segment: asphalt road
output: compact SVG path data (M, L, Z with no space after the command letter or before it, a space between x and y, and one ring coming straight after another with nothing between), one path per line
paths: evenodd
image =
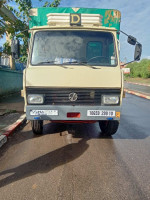
M17 132L10 138L8 143L0 150L0 200L59 200L81 200L85 199L90 200L145 200L150 199L150 101L142 98L127 94L123 102L121 121L118 131L112 138L105 138L101 137L98 123L92 124L59 126L55 124L46 123L44 127L44 135L39 137L34 137L31 131L30 123L24 126L22 130Z
M145 94L150 95L150 86L140 85L130 83L126 82L124 82L124 85L126 89L133 90L133 91L145 93Z

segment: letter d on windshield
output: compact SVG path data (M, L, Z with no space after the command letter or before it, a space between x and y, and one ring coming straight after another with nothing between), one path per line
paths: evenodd
M70 14L70 25L76 25L80 26L81 24L81 14Z

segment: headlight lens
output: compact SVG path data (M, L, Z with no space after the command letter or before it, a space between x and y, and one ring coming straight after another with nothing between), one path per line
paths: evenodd
M28 104L43 104L44 102L44 96L40 94L30 94L29 96L28 94L27 102L28 100Z
M103 95L102 98L102 104L108 105L111 104L109 105L114 104L118 104L119 102L119 96L107 95Z

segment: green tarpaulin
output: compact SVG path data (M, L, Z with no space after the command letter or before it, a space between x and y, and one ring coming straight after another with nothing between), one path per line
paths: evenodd
M37 9L37 13L36 14L37 16L34 15L30 16L31 19L29 23L29 27L31 28L35 26L43 26L47 25L47 14L52 13L73 13L90 14L100 14L102 17L102 26L107 27L115 28L118 30L120 30L120 25L121 15L119 11L117 10L109 9L105 9L87 8L59 8L61 7L55 8L47 8L44 7L40 8L34 8Z

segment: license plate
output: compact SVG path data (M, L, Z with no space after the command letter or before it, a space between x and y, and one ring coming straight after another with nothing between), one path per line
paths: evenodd
M30 115L38 115L36 116L43 115L54 115L52 116L56 115L54 116L58 115L58 110L31 110L30 113Z
M87 116L99 116L110 117L114 117L115 115L115 111L109 110L110 111L106 110L88 110L87 112Z

